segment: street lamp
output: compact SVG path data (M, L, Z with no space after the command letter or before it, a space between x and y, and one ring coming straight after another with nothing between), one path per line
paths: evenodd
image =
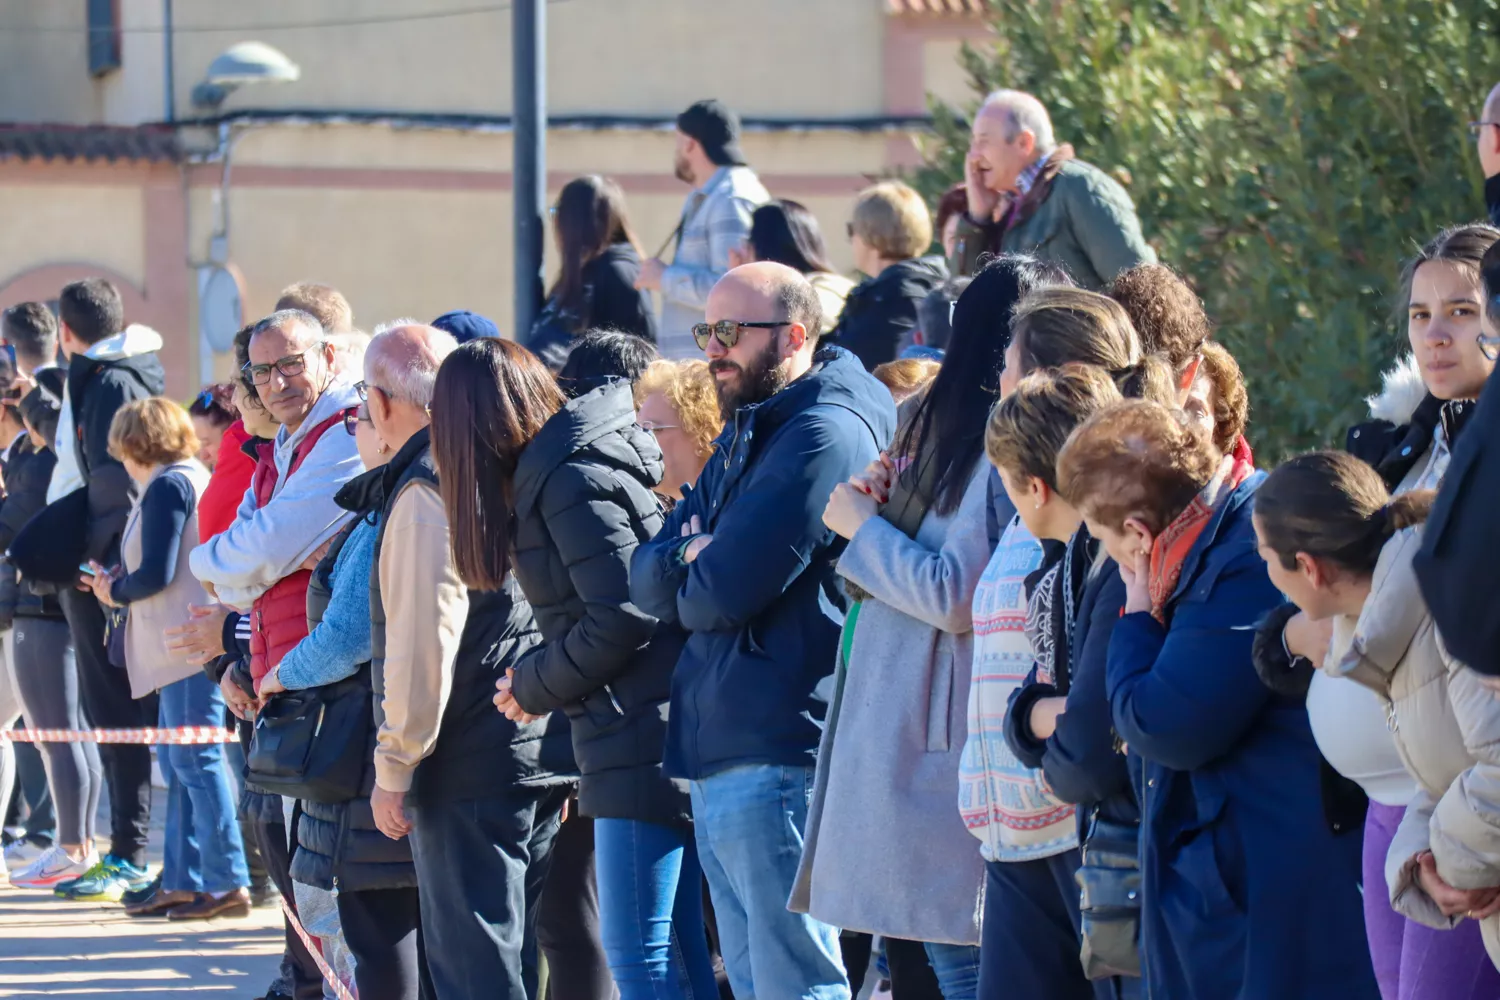
M195 86L191 94L194 105L209 109L218 108L228 95L243 86L266 82L277 83L294 82L300 78L300 67L283 53L275 48L262 42L248 41L235 44L216 57L209 65L204 80Z

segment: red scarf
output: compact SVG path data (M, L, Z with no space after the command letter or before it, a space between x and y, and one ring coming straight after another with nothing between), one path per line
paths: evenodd
M1166 606L1179 582L1185 559L1211 521L1220 501L1229 495L1254 472L1254 466L1240 457L1237 450L1236 454L1225 456L1219 472L1173 521L1156 537L1151 550L1148 579L1152 614L1159 622L1166 623Z

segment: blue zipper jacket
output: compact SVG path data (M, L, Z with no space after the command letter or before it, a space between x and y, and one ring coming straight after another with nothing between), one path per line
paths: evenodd
M1256 623L1281 601L1257 551L1252 523L1253 493L1265 477L1258 472L1224 500L1186 559L1164 627L1146 611L1122 616L1109 644L1107 683L1117 733L1128 745L1142 811L1141 861L1144 887L1141 934L1142 965L1147 998L1212 998L1216 1000L1376 1000L1379 995L1371 967L1359 889L1361 838L1332 835L1323 817L1319 755L1302 705L1275 695L1259 681L1251 659Z
M645 614L680 625L690 633L673 675L664 765L671 775L696 780L742 764L813 766L831 692L835 653L845 602L833 565L845 542L824 526L821 517L833 488L867 466L892 439L897 416L889 393L849 351L827 346L815 353L811 370L765 401L739 409L719 438L698 483L675 508L654 540L638 547L631 562L630 598ZM696 515L713 540L690 565L681 560L681 527Z

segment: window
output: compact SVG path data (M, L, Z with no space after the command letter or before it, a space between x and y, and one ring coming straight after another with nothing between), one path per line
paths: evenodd
M90 75L97 77L121 68L121 44L119 0L87 0L88 57Z

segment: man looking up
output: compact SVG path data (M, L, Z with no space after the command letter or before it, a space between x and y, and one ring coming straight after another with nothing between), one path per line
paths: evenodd
M817 348L823 320L817 293L799 273L778 263L758 262L733 269L714 286L695 338L706 353L730 430L721 437L695 488L678 504L657 537L638 548L631 563L631 597L645 613L680 624L691 633L673 676L665 767L690 781L696 840L711 892L735 995L826 1000L850 996L834 928L786 909L797 868L844 600L832 566L843 544L821 520L832 489L866 467L890 441L897 421L890 394L852 354L837 347Z

